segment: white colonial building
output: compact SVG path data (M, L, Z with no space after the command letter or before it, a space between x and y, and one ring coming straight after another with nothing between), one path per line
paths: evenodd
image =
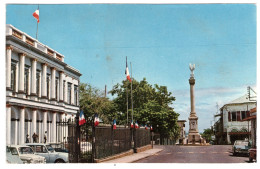
M59 142L67 139L68 129L63 127L57 126L57 124L63 120L73 119L79 109L78 91L79 79L81 75L79 71L66 64L64 61L64 56L56 51L45 45L21 31L11 25L6 25L6 144L21 144L25 143L27 133L29 136L29 142L32 142L32 136L35 132L38 136L38 142L43 142L45 130L47 133L47 142Z
M255 101L251 101L249 100L247 95L244 95L224 105L220 108L220 115L215 115L220 117L218 121L215 125L216 143L219 144L233 144L235 140L241 140L246 138L251 139L250 137L251 122L249 121L245 121L243 120L250 116L249 114L250 110L256 107L256 103Z

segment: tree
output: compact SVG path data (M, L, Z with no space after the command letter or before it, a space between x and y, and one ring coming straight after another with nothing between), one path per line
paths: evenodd
M138 121L139 124L143 125L147 124L148 125L152 125L154 130L157 132L159 132L162 137L169 137L175 135L176 137L176 132L178 128L177 122L179 114L175 112L173 108L170 106L175 99L172 95L172 93L168 91L166 86L160 86L155 83L154 87L147 82L145 78L139 82L132 78L133 106L134 104L133 117L134 121ZM131 96L130 91L131 87L131 83L125 80L120 84L116 84L111 91L108 92L112 94L112 96L117 96L113 100L117 112L121 112L118 122L122 124L126 124L127 115L126 104L127 93L126 90L128 90L128 97L129 119L130 124L132 108L131 107Z
M115 108L113 102L109 100L109 99L105 97L104 92L99 90L99 89L93 87L89 84L81 83L79 86L79 97L80 109L83 110L85 116L88 120L88 122L92 119L95 113L97 113L104 123L111 123L112 119L116 116L115 112Z
M203 138L205 138L207 142L211 141L211 136L215 135L214 134L213 131L209 128L203 130L205 131L201 134Z

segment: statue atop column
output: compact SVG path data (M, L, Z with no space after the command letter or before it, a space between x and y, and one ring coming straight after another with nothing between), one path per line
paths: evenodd
M191 72L190 77L194 77L195 64L191 65L193 64L189 64L189 67Z

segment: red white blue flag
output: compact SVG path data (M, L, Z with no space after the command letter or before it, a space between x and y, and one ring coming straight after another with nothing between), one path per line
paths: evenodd
M136 129L139 128L137 121L136 120L135 127Z
M83 125L85 122L86 124L86 122L83 111L81 110L79 118L79 125Z
M145 129L147 130L147 125L145 125Z
M150 128L151 132L153 130L152 126L151 124Z
M133 121L131 121L131 128L134 128Z
M99 122L99 119L98 114L95 114L94 119L94 125L95 127L98 126Z
M34 18L37 19L37 23L39 23L39 9L37 9L33 14Z
M114 118L113 123L113 129L116 129L116 120Z
M128 68L127 61L127 56L126 59L126 68L125 72L127 80L129 80L130 83L131 81L131 80Z

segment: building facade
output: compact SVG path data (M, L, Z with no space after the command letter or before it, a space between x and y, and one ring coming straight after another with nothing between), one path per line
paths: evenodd
M216 144L233 144L235 140L242 140L246 138L251 139L250 136L251 125L250 121L244 121L245 118L249 117L249 113L252 108L256 107L256 102L254 101L250 101L247 96L248 95L241 96L243 97L238 98L231 102L226 104L220 108L220 113L221 114L215 115L220 117L218 121L216 122L214 126L215 132Z
M24 144L28 135L29 142L32 142L32 136L35 132L38 136L37 142L44 142L44 133L46 133L47 138L47 142L57 142L66 141L68 132L66 127L62 127L56 124L63 121L73 120L79 108L79 94L78 90L80 74L78 70L68 65L64 61L64 56L61 54L21 31L11 25L6 25L6 141L7 145L12 144Z

